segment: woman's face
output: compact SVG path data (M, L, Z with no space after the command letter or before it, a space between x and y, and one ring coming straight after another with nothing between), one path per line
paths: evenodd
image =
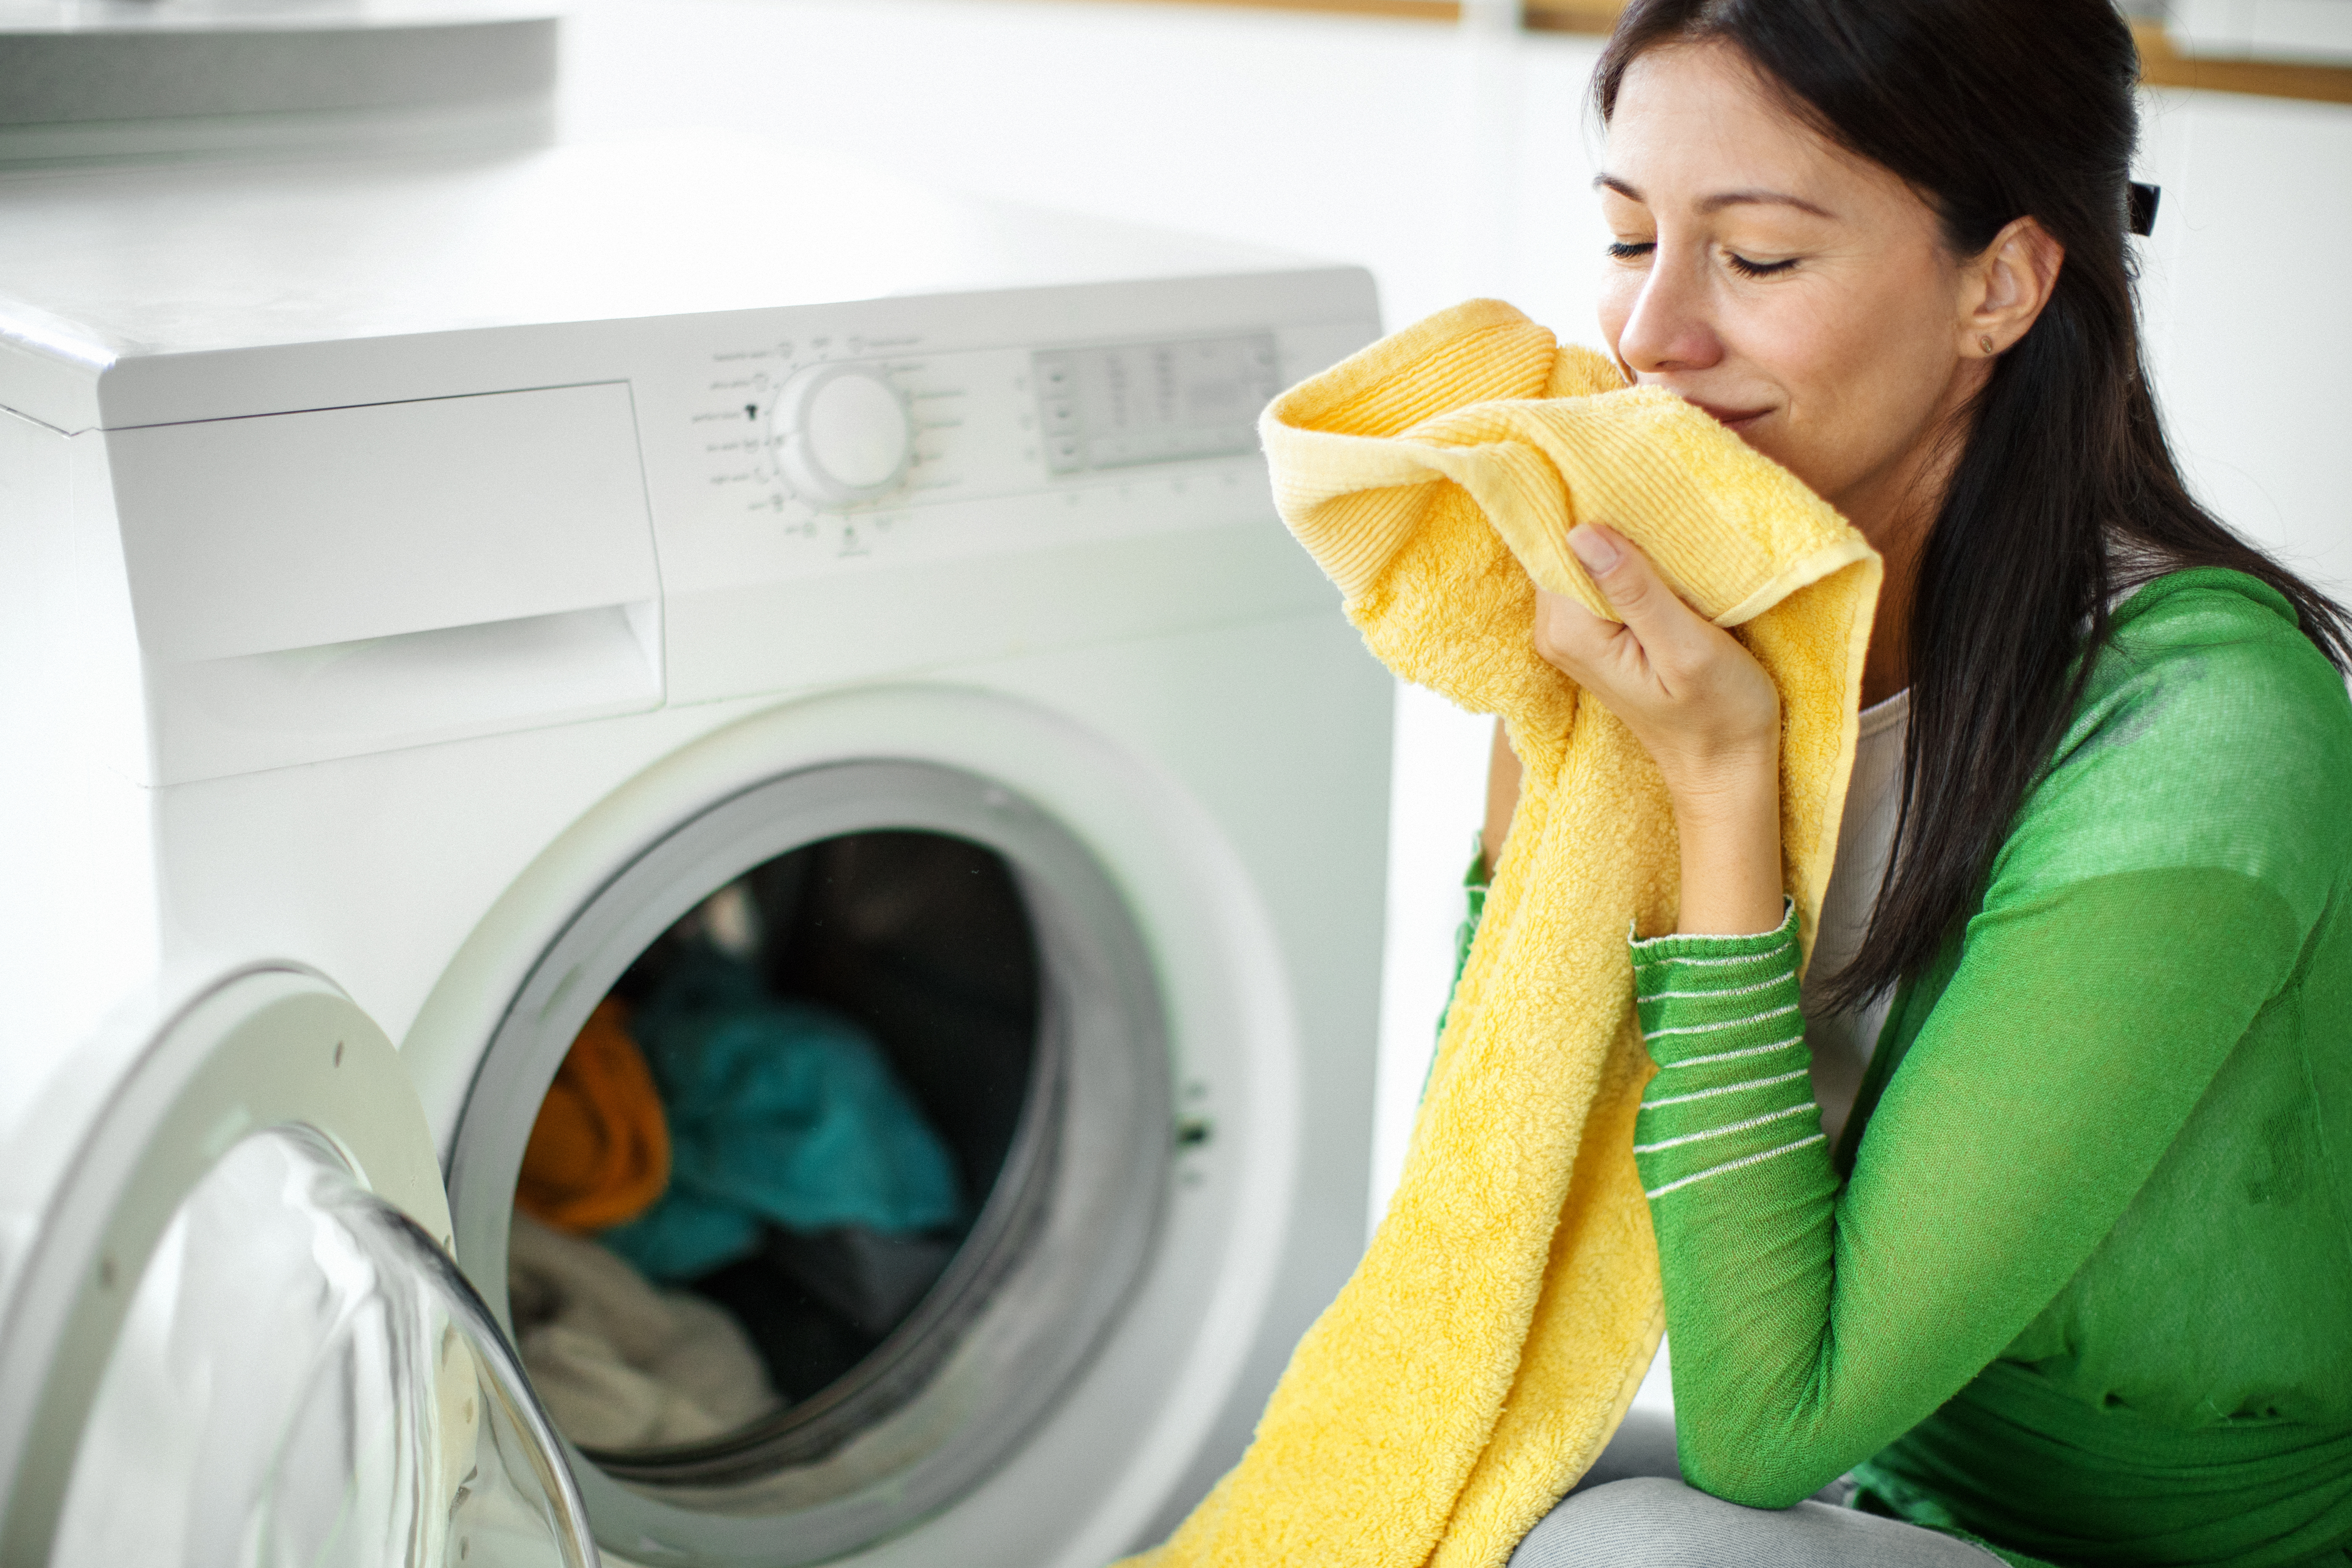
M1968 353L1971 271L1947 251L1935 213L1894 174L1840 149L1780 106L1732 47L1705 42L1653 48L1625 72L1609 130L1605 171L1595 184L1612 240L1599 317L1609 343L1640 384L1662 385L1700 406L1794 473L1872 535L1916 510L1905 503L1914 485L1933 474L1934 436L1982 382L1990 360Z

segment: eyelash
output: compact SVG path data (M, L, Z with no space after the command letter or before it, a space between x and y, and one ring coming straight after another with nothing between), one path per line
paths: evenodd
M1799 258L1792 258L1770 263L1757 262L1733 253L1726 252L1727 260L1733 269L1748 278L1761 278L1785 273L1796 266ZM1612 242L1607 247L1608 254L1614 259L1629 260L1651 254L1655 250L1655 242Z

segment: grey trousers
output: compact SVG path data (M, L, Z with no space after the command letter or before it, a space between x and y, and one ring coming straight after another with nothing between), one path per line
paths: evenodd
M1528 1533L1509 1560L1509 1568L1999 1568L2000 1560L1976 1545L1922 1528L1844 1508L1838 1487L1784 1510L1754 1510L1727 1502L1689 1487L1680 1480L1671 1421L1649 1413L1633 1413L1583 1481Z

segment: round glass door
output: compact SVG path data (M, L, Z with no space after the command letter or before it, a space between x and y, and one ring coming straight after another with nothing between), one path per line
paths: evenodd
M896 830L842 835L777 855L723 885L639 952L591 1013L532 1120L509 1240L508 1299L522 1362L558 1429L605 1472L656 1482L730 1468L730 1437L762 1429L770 1466L834 1451L910 1398L1036 1226L1054 1132L1053 1062L1041 1062L1037 941L1011 865L986 846L932 831Z
M454 1141L449 1187L458 1257L506 1321L573 1464L594 1529L615 1552L702 1568L793 1568L835 1560L945 1510L1006 1464L1081 1374L1150 1258L1171 1152L1171 1071L1153 963L1127 903L1092 853L1045 811L982 776L929 763L866 760L785 773L687 816L605 883L532 968L480 1064Z
M446 1254L404 1213L362 1187L327 1138L297 1123L252 1133L231 1145L173 1211L139 1276L82 1429L54 1535L51 1568L175 1563L195 1568L590 1568L598 1559L557 1443L502 1333Z

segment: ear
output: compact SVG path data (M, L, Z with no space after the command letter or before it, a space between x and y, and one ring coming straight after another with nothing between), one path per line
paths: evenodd
M1981 253L1964 266L1958 346L1963 358L1990 360L2009 349L2028 332L2053 293L2063 259L2063 246L2031 216L2011 220Z

